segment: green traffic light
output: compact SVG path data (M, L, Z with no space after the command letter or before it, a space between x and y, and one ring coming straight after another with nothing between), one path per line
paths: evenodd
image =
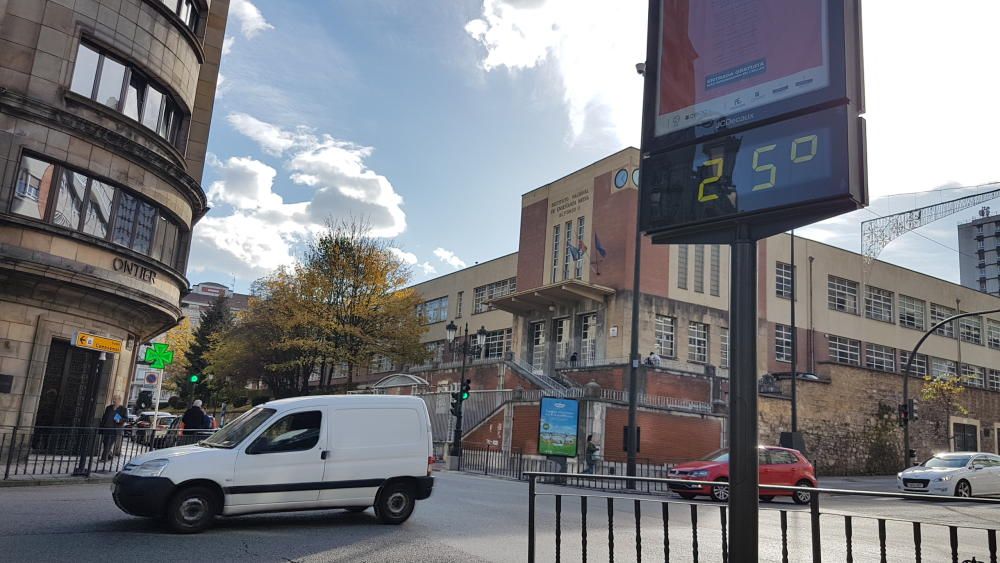
M198 383L200 378L200 376L196 374L190 376L189 381L192 383Z
M470 393L466 391L467 392L463 392L461 397L463 401L468 399L470 397Z

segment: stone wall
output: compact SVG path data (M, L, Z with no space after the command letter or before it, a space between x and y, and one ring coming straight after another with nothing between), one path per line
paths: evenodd
M823 381L799 381L797 389L799 428L804 435L808 456L816 465L818 473L826 475L885 474L895 472L902 464L903 435L897 421L897 406L902 402L902 377L897 374L821 362L817 370ZM966 388L958 402L969 411L964 415L954 412L953 416L975 421L980 427L979 450L997 452L996 428L1000 422L1000 393L978 388ZM948 431L953 420L927 403L918 403L919 419L911 424L911 448L916 450L918 460L927 458L935 452L953 450L953 444ZM791 429L790 381L781 381L783 396L760 395L759 406L760 440L761 444L778 444L781 432ZM919 400L924 381L913 377L910 381L910 396Z

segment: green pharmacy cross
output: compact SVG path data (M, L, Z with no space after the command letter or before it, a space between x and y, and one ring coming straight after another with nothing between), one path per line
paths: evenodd
M168 345L163 343L153 343L151 347L146 349L144 360L154 369L163 369L168 365L172 364L174 359L174 352L170 350Z

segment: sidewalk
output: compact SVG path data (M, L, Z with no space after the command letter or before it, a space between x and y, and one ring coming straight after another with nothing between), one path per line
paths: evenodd
M0 479L0 488L11 487L40 486L38 485L66 485L104 483L111 483L114 477L115 473L111 472L91 472L90 476L86 477L74 477L69 474L41 475L23 475L11 476L5 480Z
M840 489L875 492L897 492L895 475L889 475L885 476L819 476L819 487L823 488Z

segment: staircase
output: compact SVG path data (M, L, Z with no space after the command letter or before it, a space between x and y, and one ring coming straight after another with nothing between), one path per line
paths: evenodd
M509 357L503 362L520 376L530 381L544 391L550 391L556 394L560 394L564 393L572 386L546 375L540 370L534 368L513 357Z

